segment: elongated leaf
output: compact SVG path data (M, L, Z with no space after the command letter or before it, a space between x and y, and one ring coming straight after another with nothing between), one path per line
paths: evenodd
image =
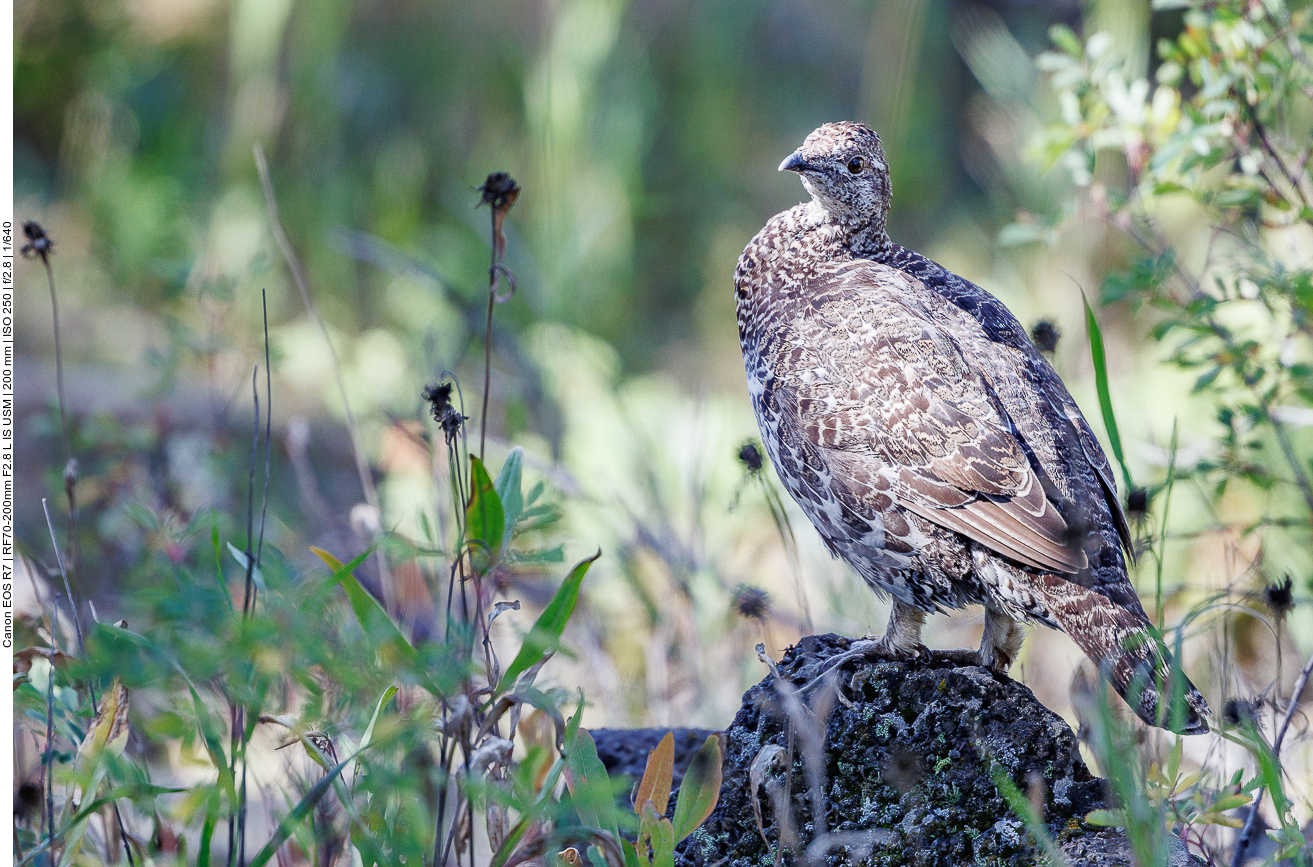
M209 867L213 835L216 828L219 809L218 789L214 789L207 801L205 818L202 829L197 858L197 867Z
M476 570L485 571L499 558L505 533L505 515L500 497L483 463L475 456L471 455L470 499L466 509L466 533Z
M299 822L305 819L333 786L334 782L347 763L359 755L361 751L357 750L352 756L334 766L320 779L279 823L272 837L250 862L250 867L262 867L271 860L279 848L289 837Z
M312 546L310 550L318 556L334 571L328 583L335 583L341 586L362 629L376 644L376 648L384 655L385 664L403 663L421 679L421 683L431 692L438 692L438 686L427 676L419 662L417 652L375 598L366 591L353 574L353 570L372 554L372 548L365 551L345 565L329 552ZM389 654L396 658L388 659Z
M224 595L229 611L234 610L233 601L225 580L222 565L221 543L219 529L217 523L212 526L211 535L211 541L213 548L216 580Z
M129 783L117 787L97 798L81 805L54 836L54 842L59 843L65 839L70 830L81 824L103 808L120 799L138 800L172 794L187 793L190 789L165 787L141 783ZM14 867L25 867L33 862L46 850L51 842L44 837L40 845L25 854L23 859L17 863Z
M256 565L251 564L249 559L246 553L237 548L230 542L227 542L227 547L231 555L244 571L249 569L251 574L252 580L256 587L262 594L267 593L267 590L261 569Z
M193 700L193 706L196 717L198 729L207 752L218 773L218 781L233 805L238 801L234 780L221 744L217 731L209 724L209 715L195 687L188 680L188 687Z
M641 815L644 802L651 801L658 816L663 816L668 807L673 777L674 745L673 732L668 732L650 753L643 776L634 795L634 811Z
M601 555L600 549L595 555L578 563L567 576L526 637L519 651L499 682L496 692L501 693L513 686L518 677L533 666L550 657L559 647L561 636L577 603L581 583L589 568Z
M722 782L722 751L719 734L711 734L695 755L681 783L672 821L676 843L684 839L706 820L717 803Z
M1102 417L1111 448L1120 467L1127 492L1135 489L1126 463L1124 453L1111 400L1106 362L1106 354L1100 327L1088 301L1082 294L1089 336L1092 360L1096 379L1096 386Z
M362 736L359 746L361 750L367 748L372 738L376 723L382 711L387 704L398 692L398 687L390 684L378 701L367 727ZM359 769L357 765L352 771L352 788L354 788Z
M502 506L505 526L502 542L503 546L509 544L516 525L524 509L524 500L522 492L522 472L523 450L517 446L509 453L494 484Z
M595 743L589 732L582 728L577 730L575 738L567 745L565 768L566 781L572 797L571 801L585 827L603 831L611 835L613 839L618 838L613 787L604 765L598 756Z

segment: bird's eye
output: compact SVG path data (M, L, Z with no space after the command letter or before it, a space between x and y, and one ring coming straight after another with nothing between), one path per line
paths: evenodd
M847 167L848 171L853 174L859 174L865 166L865 162L862 157L858 156L853 158L848 162Z

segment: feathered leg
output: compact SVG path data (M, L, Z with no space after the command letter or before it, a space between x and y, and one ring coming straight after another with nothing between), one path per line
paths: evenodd
M921 640L921 632L926 615L924 611L895 598L885 635L868 650L869 655L893 659L906 659L916 656L926 649Z
M1018 655L1024 638L1024 629L1020 622L998 609L988 604L985 609L985 622L979 654L981 665L1006 673Z

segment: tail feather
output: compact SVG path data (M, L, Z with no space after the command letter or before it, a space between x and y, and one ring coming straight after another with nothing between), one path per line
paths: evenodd
M1051 617L1100 668L1118 693L1145 723L1183 734L1202 734L1208 731L1206 718L1211 712L1204 698L1173 662L1170 652L1153 634L1147 621L1141 614L1118 605L1103 595L1054 575L1043 575L1044 597Z

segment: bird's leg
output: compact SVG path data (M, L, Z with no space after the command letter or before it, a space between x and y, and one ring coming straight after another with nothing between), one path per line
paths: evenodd
M909 660L927 651L919 636L927 613L920 609L902 602L895 598L885 635L878 640L866 639L852 642L848 650L829 659L823 672L804 685L800 691L805 692L822 681L826 675L853 659L862 658L875 658L891 660Z
M895 598L885 635L877 641L872 643L866 651L867 655L893 659L908 659L916 656L926 650L920 639L926 613L920 609Z
M986 604L984 629L979 654L980 664L1005 674L1019 652L1024 636L1023 625L1005 613Z

